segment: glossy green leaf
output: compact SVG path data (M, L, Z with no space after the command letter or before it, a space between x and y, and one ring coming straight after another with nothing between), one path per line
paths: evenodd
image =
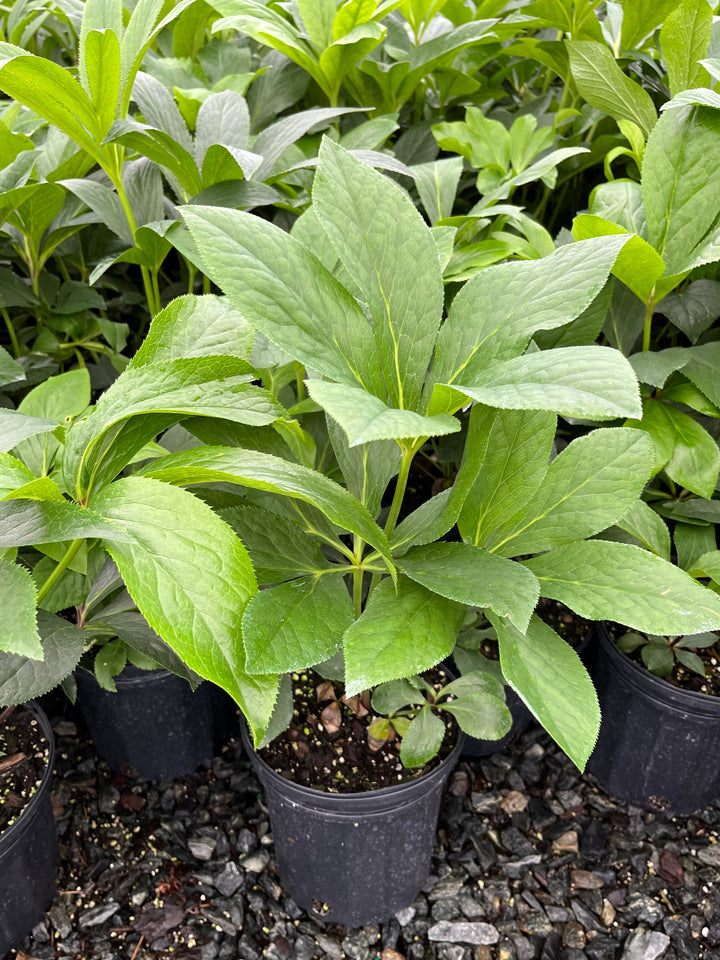
M70 422L85 411L91 400L89 375L87 369L79 368L47 379L30 391L19 405L18 412L29 417L55 421L56 425L64 421ZM49 474L62 450L62 446L58 439L47 431L25 439L16 446L16 453L36 475L44 476Z
M437 248L431 234L408 196L385 176L373 170L326 137L320 148L320 160L314 182L313 195L315 212L349 274L369 307L387 392L393 407L413 410L417 407L440 323L443 299L443 287Z
M410 676L432 667L450 654L464 615L464 607L459 604L431 592L407 578L399 578L397 590L390 579L383 580L374 590L360 618L347 629L343 640L346 669L346 694L351 696L384 681Z
M36 589L29 571L24 567L9 560L0 559L0 592L4 614L0 626L0 651L40 660L44 658L43 650L36 622Z
M461 428L460 422L454 417L442 414L430 417L421 415L413 411L389 407L381 400L361 388L318 380L307 380L308 393L340 426L346 434L350 447L356 446L379 440L411 438L436 436L458 432Z
M115 117L120 91L120 47L118 34L106 24L103 28L91 30L87 35L83 46L85 54L84 60L86 71L88 90L98 117L98 132L104 136L110 128Z
M34 479L33 473L21 462L9 454L5 453L0 453L0 499L4 499L6 495L30 482Z
M454 716L464 733L472 737L490 741L499 740L509 732L512 724L512 716L506 705L503 687L495 678L486 673L463 674L460 680L462 688L451 685L452 691L457 693L457 699L450 701L443 701L443 709Z
M642 188L649 240L665 261L668 275L682 273L705 261L704 250L710 239L710 231L715 228L715 197L720 196L720 154L717 149L720 132L720 117L715 109L703 107L681 107L664 112L647 144L643 162Z
M341 645L343 634L353 621L352 603L346 586L341 576L323 576L296 579L259 592L250 601L243 616L243 629L248 671L262 673L280 673L308 667L332 657Z
M141 470L142 474L180 485L217 481L227 481L301 500L316 507L333 523L358 535L375 548L385 558L389 568L394 569L389 558L389 546L383 532L374 522L365 508L349 492L320 473L268 454L225 447L202 447L172 455L154 462Z
M455 298L438 337L433 375L437 383L470 383L496 359L506 359L523 352L534 331L562 326L577 317L599 294L627 237L613 236L562 246L549 256L538 260L515 262L490 267L482 271L465 284Z
M427 706L422 708L410 724L402 739L400 753L401 761L405 767L410 768L421 766L433 758L441 747L445 734L445 723Z
M82 508L68 500L57 501L19 500L0 500L0 548L5 548L65 541L83 538L92 538L108 536L122 536L122 532L93 510Z
M459 602L479 607L490 607L498 616L508 619L521 630L526 629L539 596L539 586L533 576L527 576L528 571L518 564L468 543L453 543L439 542L413 548L397 563L402 572L431 591Z
M640 409L639 391L629 363L620 353L610 348L590 346L561 348L526 355L494 364L474 377L472 383L455 382L453 387L475 401L506 409L533 409L552 410L564 416L597 419L614 419L621 416L637 416Z
M633 2L624 4L623 9L621 44L623 50L633 50L639 48L642 41L648 38L678 4L678 0L633 0Z
M222 289L245 318L271 341L312 369L342 383L359 384L377 395L383 395L383 381L371 328L359 306L349 294L305 247L278 227L244 212L194 206L183 210L183 215L205 261L205 271Z
M131 610L106 613L101 610L98 614L86 623L86 627L91 630L96 627L112 631L129 647L146 657L151 659L164 668L189 681L194 688L201 679L150 626L143 616L135 610Z
M86 636L83 631L59 617L41 610L38 614L38 627L42 640L43 660L6 653L0 653L0 703L5 705L18 704L41 696L51 691L75 669L83 653Z
M249 555L231 529L205 504L187 492L142 476L120 479L100 492L94 500L94 509L122 532L124 541L106 537L106 545L141 613L152 627L194 671L225 689L241 707L256 737L262 736L269 720L277 693L277 677L248 675L242 638L242 616L249 599L258 591ZM177 517L182 517L182 525L178 528Z
M486 456L476 480L464 503L458 522L458 529L465 540L478 546L492 550L498 530L507 524L521 512L538 491L546 474L557 425L557 417L549 411L500 411L495 412L488 444L490 455Z
M659 515L643 501L638 501L624 517L616 522L617 526L634 538L644 547L666 560L670 561L670 535L667 525Z
M497 633L503 676L578 768L583 771L596 742L600 723L600 711L593 684L576 652L538 617L534 616L525 636L510 624L501 622L499 618L491 617Z
M643 431L627 428L599 428L573 441L551 462L541 486L521 515L499 530L489 549L503 556L516 556L537 553L571 541L591 536L620 520L635 504L652 472L653 450L651 441Z
M720 626L720 597L694 581L683 571L659 557L633 545L594 540L587 540L562 546L524 563L536 574L541 586L541 595L561 601L585 619L618 621L645 633L661 635L677 635L716 629Z
M625 120L636 124L647 137L655 125L657 116L653 102L647 91L624 74L618 65L612 52L604 43L588 40L573 40L566 43L573 78L583 99L593 106L617 120Z

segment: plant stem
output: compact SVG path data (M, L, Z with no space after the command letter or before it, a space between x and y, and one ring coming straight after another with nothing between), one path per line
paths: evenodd
M364 541L357 534L353 534L353 554L354 558L353 581L353 596L354 616L356 620L361 616L362 610L362 600L363 578L364 572L362 566L362 556Z
M68 567L84 542L85 538L80 538L73 541L67 548L65 553L55 568L45 581L39 590L37 596L38 605L43 600Z
M410 467L417 448L418 447L409 447L402 446L402 458L392 502L385 527L386 536L390 537L395 528L408 482Z
M652 320L655 307L653 301L653 291L646 306L643 331L643 338L642 351L646 352L650 350Z
M3 318L9 334L13 349L14 354L16 358L21 356L21 348L10 316L6 308L2 306L1 310Z

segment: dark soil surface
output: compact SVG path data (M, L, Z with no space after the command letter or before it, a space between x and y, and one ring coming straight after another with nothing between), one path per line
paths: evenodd
M398 738L382 742L371 738L368 727L375 719L368 696L343 698L341 684L325 681L317 674L309 670L292 676L294 692L294 716L289 728L261 752L261 756L276 772L298 783L332 793L356 793L407 782L433 769L452 749L456 741L456 723L448 721L445 739L438 756L423 767L405 769L400 760ZM428 677L438 691L442 686L441 675L436 671Z
M149 784L113 775L97 758L75 714L57 715L54 722L59 747L53 796L61 849L58 895L48 916L21 947L26 957L50 960L344 960L720 960L720 801L690 816L677 817L629 806L603 793L590 775L582 776L542 731L532 727L518 742L494 756L461 763L452 777L442 806L430 875L414 903L383 923L354 930L325 925L304 913L284 892L277 873L272 834L260 789L236 737L228 740L220 754L194 774L172 782Z
M686 690L703 693L713 696L720 696L720 653L716 646L705 648L688 648L702 660L705 667L705 678L687 668L676 659L671 673L662 678L677 687ZM628 628L619 624L608 624L608 631L613 639L618 639L628 632ZM626 655L641 667L646 668L641 655L641 647Z
M0 832L12 824L19 816L39 787L49 762L50 747L35 716L30 710L18 708L0 713Z

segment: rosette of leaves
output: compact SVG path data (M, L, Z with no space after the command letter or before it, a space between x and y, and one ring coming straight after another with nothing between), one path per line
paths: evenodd
M0 421L0 594L6 607L0 633L2 695L21 701L53 687L72 671L92 639L110 641L104 653L107 678L123 664L122 656L144 655L187 676L188 668L230 690L256 731L266 728L277 694L278 676L248 674L242 636L242 614L258 583L249 556L234 531L201 500L176 486L133 473L132 463L168 453L153 440L175 423L210 419L242 429L286 424L286 412L271 393L252 383L258 376L249 359L255 335L236 311L218 297L184 297L173 302L155 318L141 350L108 390L92 405L88 372L81 368L47 380L29 394L17 410L3 410ZM101 561L109 554L130 596L117 594L116 580L103 584ZM361 535L370 519L358 509L355 522ZM142 627L129 596L152 630ZM75 610L74 624L56 615ZM323 491L309 491L306 500L321 495Z
M249 602L242 621L249 671L282 673L315 665L342 651L346 695L419 674L451 654L468 605L485 609L502 639L504 674L581 767L592 749L599 718L592 685L575 653L532 615L539 594L558 598L589 618L608 618L608 608L630 622L691 624L689 631L706 629L720 618L718 600L669 563L627 544L586 540L631 513L651 469L650 441L640 430L602 428L578 439L550 464L556 414L612 420L638 408L637 384L624 357L609 347L587 346L536 350L530 343L535 332L567 325L599 295L626 237L611 237L563 246L545 259L488 268L465 285L444 314L440 255L435 235L400 188L328 139L321 146L312 207L326 239L308 233L320 256L278 227L243 212L191 206L182 211L207 272L254 328L308 372L301 411L322 410L344 485L342 499L315 500L312 517L299 517L286 498L300 499L328 478L282 458L216 444L157 460L141 469L142 475L181 485L233 481L251 492L222 510L249 550L264 589ZM473 404L460 468L452 486L403 517L403 501L413 459L428 438L460 431L459 411ZM349 522L359 510L371 519L363 531ZM441 540L457 523L465 543ZM284 695L272 731L288 720ZM629 570L640 566L637 589L628 591ZM395 476L386 512L380 503Z
M666 636L644 635L628 631L617 639L617 647L627 655L638 651L642 662L651 673L664 678L670 675L677 664L704 678L706 674L704 662L695 650L713 647L718 641L717 633L707 632L686 636Z

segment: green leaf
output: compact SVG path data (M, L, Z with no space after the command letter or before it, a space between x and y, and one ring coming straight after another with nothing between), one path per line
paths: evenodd
M715 109L703 107L682 107L664 112L648 141L643 162L642 188L649 240L665 261L667 274L679 274L704 261L703 252L710 242L716 225L715 200L720 194L720 154L717 149L720 136L720 117Z
M0 454L0 499L4 499L7 494L33 481L34 476L30 470L22 463L14 457L6 453Z
M645 665L649 671L659 676L664 677L671 673L673 669L674 663L673 653L668 647L666 642L662 640L658 642L650 640L651 642L642 647L641 653L641 657Z
M382 497L390 481L399 471L401 456L399 447L394 441L375 441L372 445L366 444L350 447L343 430L329 417L326 421L331 443L347 489L367 508L372 517L376 518L381 506Z
M18 413L41 420L51 420L57 422L70 421L84 412L91 402L90 381L87 369L79 368L47 379L28 393L19 406ZM43 476L49 474L62 450L62 445L55 436L46 432L24 440L16 446L16 453L36 475Z
M251 676L247 673L242 638L242 614L250 598L258 591L249 555L231 529L205 504L187 492L145 477L122 478L104 489L94 498L94 509L122 532L123 542L110 535L105 543L141 613L152 627L194 671L225 689L240 706L258 740L268 723L276 697L277 677Z
M83 46L87 80L87 88L98 116L98 132L104 136L110 128L115 118L120 91L120 46L117 33L106 25L101 29L93 29L87 35Z
M38 606L45 610L54 613L76 606L84 602L87 594L87 581L84 575L72 570L66 570L60 579L48 591ZM56 562L49 557L42 557L33 568L32 575L37 589L41 589L46 580L55 570L57 566Z
M662 313L694 343L713 323L720 314L720 285L717 281L701 279L689 283L682 292L672 293L663 299Z
M28 107L64 133L97 160L98 156L98 147L103 135L96 112L89 98L67 69L43 57L31 55L26 50L3 42L0 46L0 88L9 96Z
M466 499L458 521L458 528L463 538L479 547L492 548L497 531L512 520L528 504L538 491L546 474L557 425L556 415L546 411L501 411L495 411L488 446L491 455L486 456L472 489Z
M526 628L539 596L539 587L534 577L526 575L528 571L520 565L502 557L498 557L471 544L440 542L413 548L398 563L399 568L410 578L433 592L457 601L479 607L489 607L499 616L511 620L521 631Z
M436 383L474 382L475 377L484 371L492 361L508 359L523 352L536 330L556 328L569 322L585 310L600 292L627 237L618 236L601 238L563 246L547 257L537 260L512 262L484 269L463 286L455 298L438 337L433 374Z
M712 402L716 407L720 405L720 385L717 380L720 372L720 343L710 342L690 349L686 351L689 357L688 363L683 367L683 372Z
M0 651L40 660L44 657L42 646L36 623L36 590L32 577L27 569L9 560L0 559L0 592L4 614L0 626Z
M690 573L699 563L699 557L705 559L705 555L716 550L715 527L708 525L700 526L688 523L675 522L673 532L673 542L677 557L677 563L682 569Z
M633 545L591 540L567 544L524 563L540 580L541 595L563 602L585 619L616 621L646 633L661 635L678 635L716 629L720 626L720 598L710 590L699 585L683 571L659 557Z
M647 399L644 404L643 419L633 424L648 432L655 447L655 470L663 468L672 480L702 497L709 498L714 492L720 470L720 452L716 441L693 417L662 401Z
M0 548L5 548L58 542L82 538L92 538L108 536L122 536L122 531L116 528L93 510L81 508L76 504L66 500L58 501L16 500L0 500Z
M353 621L352 603L346 586L341 576L322 576L296 579L259 592L250 600L243 617L243 629L248 669L252 672L265 673L280 673L308 667L331 658L341 645L343 634Z
M46 694L72 673L83 654L86 633L59 617L41 610L38 614L38 627L42 640L43 660L6 653L0 653L0 703L7 705L22 703Z
M127 663L127 657L125 645L120 641L111 641L102 645L97 651L93 665L96 679L101 688L110 692L117 692L117 688L113 678L124 669Z
M686 668L691 670L704 678L706 677L704 661L696 654L690 651L681 649L675 649L675 655L678 661L683 664Z
M177 298L154 317L143 343L130 362L133 367L185 357L212 356L234 356L249 360L255 337L254 331L246 319L224 298L211 295L201 296L186 295Z
M452 215L458 185L463 169L462 157L451 157L423 164L415 165L411 167L417 189L422 203L431 224L435 224L439 220Z
M240 538L250 555L259 584L269 584L281 582L306 574L312 574L330 567L319 546L304 533L298 525L281 516L245 500L241 500L236 506L224 508L217 511L223 520L230 525Z
M682 90L710 85L708 72L697 62L707 55L712 33L713 19L712 11L706 0L683 0L666 17L660 32L660 43L668 74L668 83L672 98Z
M219 144L240 150L247 150L249 145L250 117L245 98L230 89L210 95L200 107L197 116L194 147L196 163L201 169L208 150L213 145Z
M388 394L393 407L412 410L417 408L440 322L443 302L443 287L437 248L431 234L408 196L385 176L373 170L326 137L321 146L313 190L314 210L346 269L369 307Z
M610 49L603 43L590 40L566 41L572 74L581 96L590 104L617 120L624 120L634 123L648 136L655 125L657 117L653 102L647 91L627 77L619 67Z
M394 713L403 708L410 705L421 705L427 702L421 688L414 686L406 677L381 684L372 691L372 707L374 712L382 715Z
M85 622L88 629L95 627L112 631L129 647L166 669L187 680L195 687L200 682L200 678L150 626L140 612L132 610L107 613L101 610L98 615Z
M639 390L628 361L618 352L610 348L591 346L561 348L526 355L492 365L485 371L476 375L471 383L453 383L452 387L476 401L505 409L535 409L552 410L564 416L597 419L614 419L621 416L637 416L640 410Z
M678 4L678 0L632 0L632 2L623 4L621 46L622 50L632 50L639 49L642 41L649 37Z
M118 194L108 185L99 181L84 179L67 179L58 182L76 196L94 212L98 218L98 222L103 223L118 236L123 243L128 246L133 246L134 242L133 234L129 225Z
M365 508L349 492L320 473L268 454L223 447L202 447L178 453L156 461L138 472L178 485L216 481L227 481L301 500L316 507L333 523L359 536L374 547L386 561L389 569L394 570L390 557L389 545L383 532L374 522Z
M409 725L401 743L400 755L403 766L410 768L420 766L426 763L436 755L442 744L445 734L445 725L441 719L433 713L429 706L422 708L418 714Z
M464 609L461 605L432 593L408 578L399 578L397 590L389 579L384 580L375 588L361 616L349 627L344 636L344 645L346 668L346 694L351 696L384 681L410 676L432 667L450 654L464 615Z
M126 369L104 394L88 417L76 423L68 433L63 468L67 485L77 493L77 499L85 498L92 488L111 479L147 441L173 422L185 416L217 417L255 426L271 423L285 411L268 392L248 383L247 364L238 358L204 356L156 362ZM141 414L168 415L162 416L140 417L136 423L126 421ZM124 443L117 442L123 430Z
M659 351L646 351L629 356L629 360L640 382L659 388L663 388L669 376L674 372L683 368L691 359L691 353L687 348L679 347L672 347Z
M522 514L497 532L489 549L503 556L516 556L541 552L564 543L589 537L617 522L634 506L652 472L653 460L653 445L643 431L626 428L600 428L574 440L550 464L541 486Z
M352 385L359 384L377 395L384 395L383 381L371 328L356 301L303 245L278 227L244 212L194 206L183 210L183 215L205 261L205 273L217 283L247 320L274 343L307 366L335 380Z
M460 681L467 682L467 687L462 693L457 689L457 699L452 701L443 701L442 708L450 713L455 717L463 731L469 736L485 740L499 740L507 734L512 725L512 716L506 704L502 685L488 673L464 674Z
M618 527L636 539L644 547L666 560L670 561L670 535L667 525L657 513L643 501L638 501L624 517L615 523Z
M389 407L381 400L361 388L318 380L306 380L309 394L340 426L346 434L350 447L358 446L372 441L437 436L458 432L461 428L460 422L454 417L443 414L427 417L413 411Z
M24 380L26 376L23 368L4 348L0 347L0 386L4 386L8 384Z
M526 635L495 617L491 617L498 639L502 672L507 681L578 768L582 771L596 743L600 722L600 711L593 685L576 652L539 618L534 615Z

